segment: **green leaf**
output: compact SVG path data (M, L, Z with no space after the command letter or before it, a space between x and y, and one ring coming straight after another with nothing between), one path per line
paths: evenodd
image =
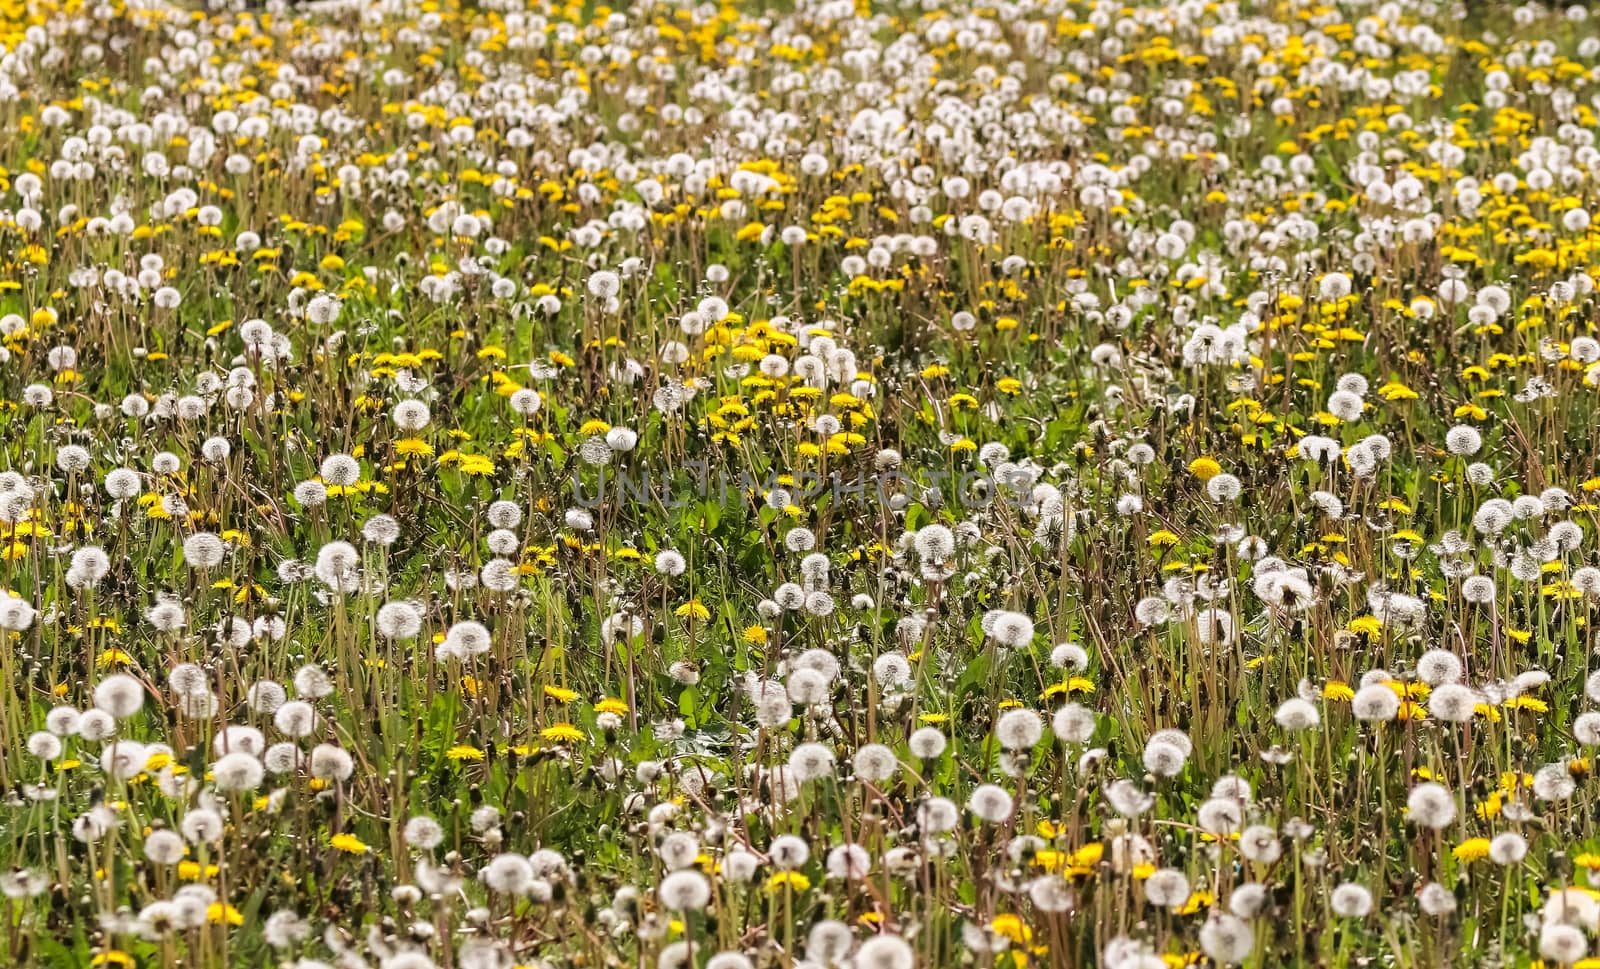
M698 699L694 688L690 687L683 690L680 694L678 700L679 711L687 726L692 729L698 728L700 722L698 714Z

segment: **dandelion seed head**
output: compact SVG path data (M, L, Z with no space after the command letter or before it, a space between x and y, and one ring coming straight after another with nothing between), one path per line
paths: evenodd
M265 768L261 761L254 755L240 751L223 755L211 764L211 773L214 785L221 791L230 792L254 790L259 787L265 777Z
M1013 798L1004 789L992 784L985 784L975 788L969 797L967 807L972 814L983 821L997 824L1009 819L1013 810Z
M1044 726L1042 719L1037 712L1021 707L1005 711L996 722L995 735L1002 747L1009 750L1024 750L1034 747L1042 737Z
M1210 959L1222 964L1240 963L1249 957L1254 948L1254 932L1244 921L1235 915L1214 912L1200 928L1200 941L1202 950Z
M361 472L360 462L350 455L337 453L324 458L319 467L319 473L322 480L326 485L344 487L352 486L359 480Z
M700 872L690 869L672 872L663 878L658 890L658 897L663 907L671 911L684 912L702 909L710 902L711 890L707 879Z
M914 951L909 943L894 934L880 934L865 940L858 947L854 959L857 969L914 969L916 961Z
M1560 964L1569 965L1577 963L1585 957L1589 950L1589 942L1582 931L1570 925L1564 924L1546 924L1540 932L1538 943L1539 954L1543 958Z
M385 547L391 546L400 538L400 527L398 522L390 516L382 514L371 516L364 524L362 530L362 535L365 540L374 544Z
M145 693L144 685L131 675L125 674L114 674L104 679L95 687L93 696L95 707L117 719L127 719L140 711L144 705Z
M1163 908L1175 908L1188 900L1190 892L1190 882L1181 870L1169 868L1157 869L1145 879L1144 886L1145 895L1150 904Z
M1032 642L1035 633L1033 620L1022 613L1001 610L989 614L993 617L989 632L990 638L1001 647L1012 649L1020 648Z
M1437 917L1449 914L1456 909L1457 903L1454 894L1442 885L1436 882L1428 882L1418 893L1419 906L1425 914L1431 917Z
M1392 720L1399 714L1400 700L1396 693L1385 683L1377 683L1364 686L1357 691L1352 701L1352 712L1357 719L1366 722L1379 722Z
M378 632L386 638L396 640L408 640L416 638L421 631L423 618L421 611L415 604L408 602L389 602L380 607L376 614L375 622Z
M1329 897L1330 907L1339 918L1364 918L1373 908L1373 898L1371 892L1362 885L1346 881L1334 888Z
M1528 852L1528 842L1517 832L1506 831L1498 835L1490 842L1489 857L1492 862L1498 865L1507 866L1518 864L1525 858Z

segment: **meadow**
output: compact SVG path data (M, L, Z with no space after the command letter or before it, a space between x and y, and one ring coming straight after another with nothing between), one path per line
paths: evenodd
M206 9L154 0L0 0L0 715L0 964L55 969L811 969L1600 966L1600 673L1593 625L1600 620L1600 228L1600 34L1583 5L1228 0L790 0L776 3L388 0Z

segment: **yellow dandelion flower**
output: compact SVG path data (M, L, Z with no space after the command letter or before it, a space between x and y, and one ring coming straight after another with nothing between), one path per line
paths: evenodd
M1377 395L1387 401L1394 401L1413 400L1419 397L1418 393L1399 381L1391 381L1377 389Z
M1466 863L1471 863L1487 857L1490 849L1490 840L1482 837L1474 837L1464 841L1451 850L1456 860Z
M1383 623L1374 616L1360 616L1350 621L1346 627L1349 631L1372 638L1377 637L1381 632Z
M710 611L698 598L690 600L677 608L674 614L681 619L692 619L698 621L705 621L710 619Z
M1355 692L1347 683L1337 680L1330 680L1324 687L1322 693L1324 698L1338 702L1348 702L1354 699Z
M766 892L775 893L785 890L804 892L812 886L808 877L797 871L783 871L774 874L767 879L765 886Z
M1475 806L1475 812L1480 819L1489 820L1499 816L1502 809L1504 798L1501 792L1495 791Z
M1183 906L1178 909L1178 915L1191 915L1214 905L1215 897L1210 891L1194 891Z
M541 739L555 742L574 743L582 741L585 736L581 730L570 723L559 722L540 730Z
M209 905L207 911L208 921L213 924L221 924L225 923L232 926L240 926L244 924L244 918L242 913L231 905L218 902Z
M1068 859L1070 865L1077 867L1091 868L1101 860L1104 854L1104 845L1099 842L1090 842L1072 852Z
M461 473L471 476L486 476L494 474L495 468L493 460L487 456L481 455L462 455L459 460L458 469Z
M1031 928L1017 915L1008 913L996 916L991 923L990 928L993 932L1006 938L1017 944L1026 944L1032 941Z

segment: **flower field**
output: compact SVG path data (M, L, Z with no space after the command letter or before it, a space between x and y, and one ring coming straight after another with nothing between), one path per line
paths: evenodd
M1600 966L1600 660L1600 227L1600 34L1584 6L1386 2L647 0L624 8L534 0L387 0L207 9L153 0L0 0L0 809L0 965L129 969L809 969Z

